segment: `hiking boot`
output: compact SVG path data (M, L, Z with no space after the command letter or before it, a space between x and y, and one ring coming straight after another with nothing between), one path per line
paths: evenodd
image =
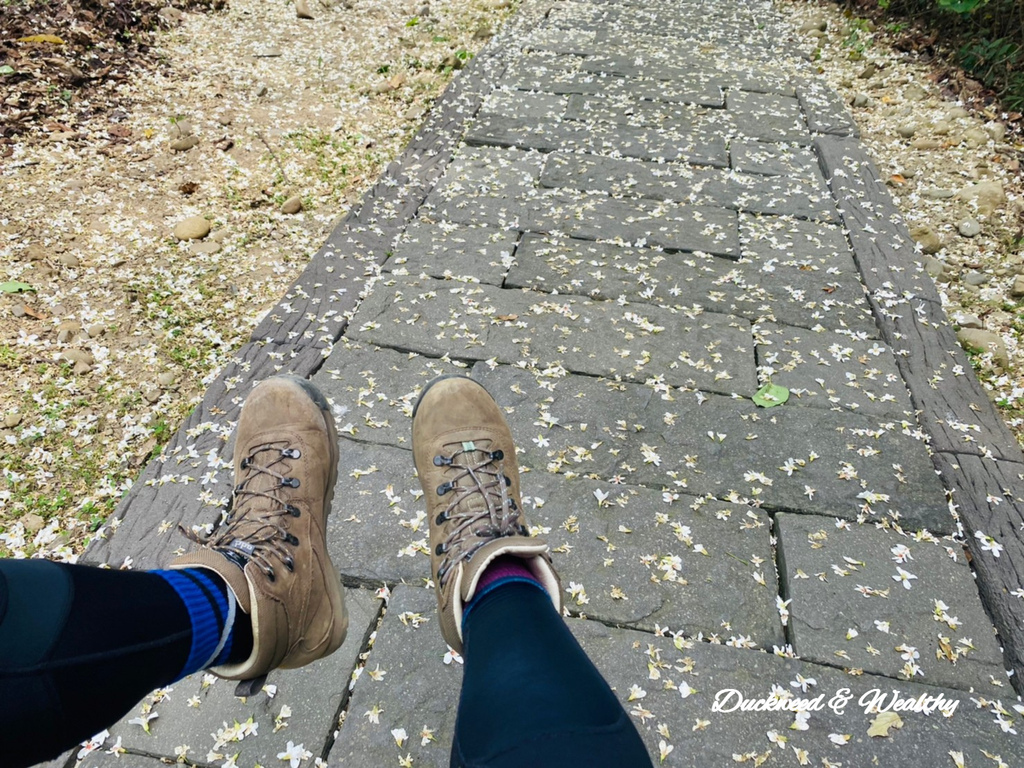
M530 536L522 511L517 456L511 433L498 405L481 385L466 377L443 376L432 381L420 396L413 411L413 449L414 461L425 496L430 524L431 566L438 598L442 636L455 651L462 652L462 622L464 607L475 595L480 577L492 561L501 555L520 557L549 594L555 606L560 611L561 582L552 565L547 541Z
M253 651L245 662L213 668L214 673L228 679L261 681L272 668L297 668L332 653L342 644L348 626L340 578L327 553L325 528L337 478L338 438L329 406L321 393L305 379L281 375L261 382L246 398L237 426L234 454L235 487L225 520L207 537L184 531L187 536L203 545L199 551L174 559L169 569L202 568L213 571L227 583L241 608L252 621Z

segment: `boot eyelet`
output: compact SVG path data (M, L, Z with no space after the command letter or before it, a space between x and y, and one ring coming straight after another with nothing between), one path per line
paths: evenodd
M447 552L448 548L446 544L443 543L438 545L435 549L435 555L440 556Z
M294 561L291 559L287 559L289 560L284 561L285 566L288 570L290 572L294 572Z
M438 455L433 458L433 464L438 467L443 466L450 466L452 463L452 459L442 455Z
M298 478L284 478L281 482L281 487L300 488L300 482Z
M496 460L500 461L504 458L504 454L502 450L499 449L490 453L490 457L492 460Z
M449 520L447 512L441 512L437 517L435 521L437 525L441 525Z
M293 517L298 518L301 514L301 510L293 505L288 504L285 507L286 512L290 514Z
M241 460L240 465L241 469L248 469L251 465L251 461L250 457L246 457Z
M511 479L506 475L507 476L503 476L503 478L507 487L510 487L512 483Z
M301 456L301 452L297 449L282 449L280 452L282 457L292 459L299 459Z
M442 496L449 492L453 487L450 482L446 482L437 487L436 491L438 496Z
M285 541L289 544L295 546L299 545L299 539L290 533L285 536Z
M270 568L267 572L267 576L270 582L272 582L272 583L276 581L276 577L273 568Z

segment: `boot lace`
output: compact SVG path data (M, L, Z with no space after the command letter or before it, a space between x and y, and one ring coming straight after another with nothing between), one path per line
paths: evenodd
M522 521L522 514L515 500L507 493L512 481L504 473L503 450L488 451L472 442L462 442L450 456L438 455L433 458L434 466L445 467L452 477L435 490L439 496L453 494L446 509L439 514L435 522L439 525L450 524L445 540L436 547L435 554L443 557L437 575L441 589L445 586L451 571L460 561L467 560L492 539L515 535L528 535L528 531ZM463 503L475 498L482 500L484 505Z
M245 562L254 562L271 581L275 580L275 561L279 561L289 571L294 570L294 560L288 546L299 545L299 540L287 530L286 518L300 516L300 510L282 497L282 493L299 487L300 481L285 474L290 467L289 460L300 459L300 451L289 447L287 443L270 443L256 448L241 461L242 479L234 488L220 524L209 534L197 533L179 524L179 529L186 538L220 552L244 569Z

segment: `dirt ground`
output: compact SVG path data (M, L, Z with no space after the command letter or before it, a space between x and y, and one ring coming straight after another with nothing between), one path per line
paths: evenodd
M479 50L510 10L509 0L381 2L373 0L285 2L254 0L166 5L133 0L77 3L1 1L0 73L0 373L7 385L0 390L0 556L45 556L74 560L152 454L168 439L224 363L298 274L331 229L399 153L449 79Z

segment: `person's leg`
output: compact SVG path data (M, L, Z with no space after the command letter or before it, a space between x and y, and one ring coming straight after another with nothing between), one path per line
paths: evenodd
M432 566L444 639L465 657L464 679L451 758L452 768L541 768L579 764L589 768L651 766L650 758L636 730L612 691L569 631L560 615L560 582L551 564L547 543L529 535L521 508L515 446L501 411L483 387L469 379L449 376L430 383L414 409L413 450L417 471L425 493L431 525Z
M227 519L208 537L197 537L203 548L172 560L168 571L122 572L37 562L0 561L0 754L4 768L28 765L49 758L111 725L149 691L205 667L223 677L243 681L246 690L258 690L270 669L299 667L336 651L346 635L347 619L340 580L326 550L326 524L337 475L338 439L328 403L309 382L291 377L274 377L258 385L248 396L236 429L234 493Z
M517 581L501 585L473 602L463 621L465 654L464 679L452 755L452 766L500 768L584 765L590 768L621 768L650 765L648 754L633 725L612 691L570 632L548 596L538 587Z
M252 651L251 625L247 614L232 609L233 597L224 582L205 571L139 572L117 571L32 560L1 560L0 565L0 737L5 765L30 765L52 757L84 741L123 717L146 693L206 667L244 661Z

